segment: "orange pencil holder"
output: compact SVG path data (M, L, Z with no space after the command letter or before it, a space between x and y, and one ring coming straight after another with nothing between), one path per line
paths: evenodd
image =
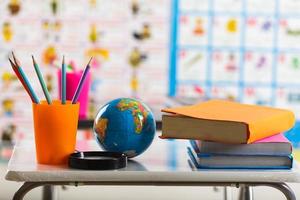
M67 164L68 159L69 155L75 151L76 139L76 135L78 122L79 110L79 103L73 105L70 100L63 105L60 100L54 100L49 106L46 101L42 101L38 104L32 103L33 112L34 130L35 138L36 154L37 162L40 164L56 165Z

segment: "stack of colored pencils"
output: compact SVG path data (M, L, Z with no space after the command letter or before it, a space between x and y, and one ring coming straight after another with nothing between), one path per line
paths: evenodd
M38 97L34 91L28 79L14 53L12 51L12 55L13 59L9 58L8 58L12 68L18 78L27 92L31 99L33 103L39 104L40 102L39 98ZM37 63L34 58L34 56L32 56L33 64L35 71L37 75L42 88L44 94L48 104L50 105L52 102L49 92L47 88L41 72ZM72 104L76 104L80 95L83 85L86 79L88 73L90 69L90 63L92 59L91 57L82 75L74 95L72 99ZM62 65L61 82L62 82L61 87L61 100L62 104L66 104L66 73L65 58L63 57Z

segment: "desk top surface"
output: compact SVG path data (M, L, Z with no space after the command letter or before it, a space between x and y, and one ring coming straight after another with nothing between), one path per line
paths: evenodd
M128 182L162 182L166 181L186 183L193 182L283 182L300 182L300 167L296 164L292 170L203 170L197 170L192 168L189 164L187 150L188 142L183 140L163 140L156 138L148 150L141 155L128 162L127 167L119 170L99 171L79 170L71 169L66 166L53 166L36 164L34 142L32 141L23 141L15 145L13 154L8 165L6 180L24 182L29 181L34 182L55 181L70 182L91 181ZM101 150L94 141L82 141L77 144L77 150Z

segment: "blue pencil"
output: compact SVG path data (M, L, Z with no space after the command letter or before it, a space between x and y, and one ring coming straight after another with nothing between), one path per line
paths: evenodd
M65 104L66 102L66 70L65 61L65 57L63 56L62 68L61 73L61 92L62 104Z
M35 93L31 85L26 76L24 72L20 66L20 65L15 56L13 52L12 51L12 55L16 66L18 71L23 79L25 84L26 86L27 84L27 87L30 93L31 93L34 100L34 103L39 104L39 102L40 104L39 99Z
M72 100L72 104L76 104L77 102L81 91L84 83L86 79L86 77L90 68L90 63L93 57L92 56L88 63L82 75L76 90Z
M9 58L8 58L12 68L15 73L22 84L24 88L29 95L32 101L33 103L34 101L34 99L28 88L20 74L16 66L13 61Z

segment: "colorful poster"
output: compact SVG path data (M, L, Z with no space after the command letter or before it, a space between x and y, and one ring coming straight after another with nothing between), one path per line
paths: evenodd
M300 2L292 0L267 0L263 1L257 0L221 0L215 1L193 0L174 0L172 13L171 40L172 48L170 52L171 60L169 94L178 98L189 98L198 101L211 98L219 98L233 100L253 104L267 105L291 109L295 112L297 119L300 120L300 59L299 55L300 31L300 20L298 12L300 8ZM299 146L299 139L294 136L299 128L300 122L298 122L293 130L288 133L295 146Z
M14 137L22 132L25 137L33 138L33 129L31 103L29 98L14 74L7 59L9 54L14 51L40 99L44 97L32 64L31 55L34 55L40 67L49 90L53 99L58 97L58 71L61 66L63 54L69 71L80 71L84 68L91 56L93 56L91 67L92 78L88 116L92 120L100 107L114 98L129 97L140 99L148 105L157 113L165 104L168 91L168 54L170 9L171 1L167 0L115 0L111 1L105 0L66 0L62 1L54 0L45 1L31 0L24 1L18 0L4 0L0 6L0 26L1 30L0 43L0 83L1 97L0 118L1 122L8 121L16 127ZM6 131L8 127L0 127L0 136Z

